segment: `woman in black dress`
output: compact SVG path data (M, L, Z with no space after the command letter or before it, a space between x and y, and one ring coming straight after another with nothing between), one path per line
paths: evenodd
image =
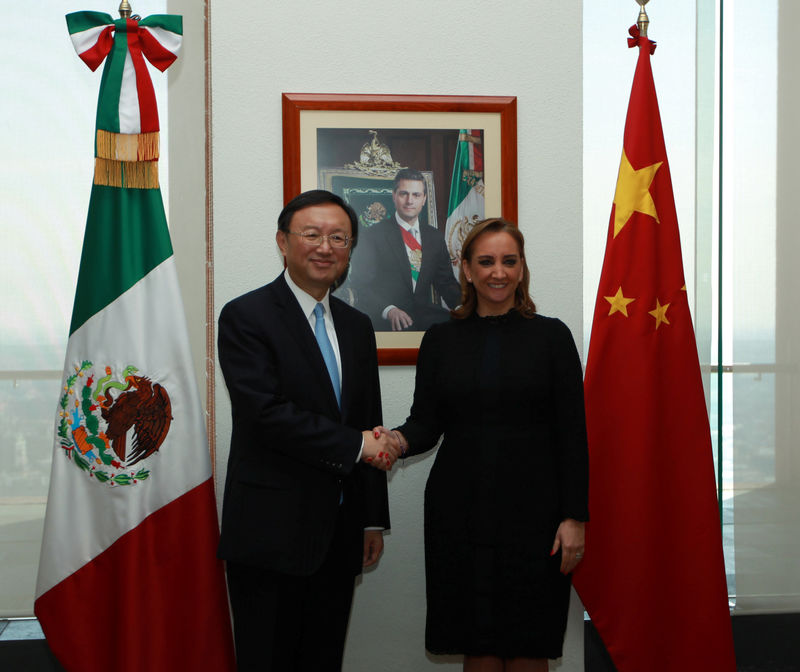
M427 451L444 435L425 489L425 541L427 606L426 647L432 654L464 654L464 671L547 671L547 659L561 657L569 600L570 574L582 557L587 506L588 475L581 364L571 334L562 321L538 315L528 293L529 273L524 256L524 238L515 225L501 219L490 219L476 224L463 245L460 277L464 300L450 322L434 325L425 334L419 351L414 399L408 420L396 430L399 442L409 456Z

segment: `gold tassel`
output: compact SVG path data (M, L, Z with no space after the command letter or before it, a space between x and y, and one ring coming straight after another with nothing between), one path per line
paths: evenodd
M98 129L96 137L96 152L98 158L129 162L134 161L152 161L159 158L159 131L140 134L120 134Z
M158 172L158 163L154 161L117 161L98 157L95 161L95 168L94 183L98 185L127 188L154 189L159 187Z
M159 145L160 141L159 132L151 132L138 135L138 154L137 156L139 161L152 161L159 158Z
M122 187L122 167L120 162L110 160L101 158L96 158L95 163L95 168L94 183L98 185L103 185L117 187Z

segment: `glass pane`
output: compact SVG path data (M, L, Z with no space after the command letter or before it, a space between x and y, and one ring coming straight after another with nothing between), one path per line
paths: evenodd
M697 136L696 159L697 170L696 187L696 300L695 329L699 356L708 406L718 492L721 503L723 547L729 596L735 595L735 559L734 548L732 431L730 411L731 383L730 375L722 372L726 360L720 349L722 344L719 297L720 286L719 267L720 252L719 203L719 135L718 131L720 82L719 77L719 6L717 0L705 0L697 4ZM729 404L723 409L725 398Z
M0 408L3 412L0 429L0 548L0 617L27 615L31 614L46 498L49 479L54 424L55 400L60 383L60 371L55 378L41 380L0 380Z

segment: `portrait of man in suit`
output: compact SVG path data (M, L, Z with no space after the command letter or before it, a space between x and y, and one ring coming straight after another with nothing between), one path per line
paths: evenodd
M448 310L458 306L461 298L460 286L453 273L450 257L443 234L435 227L419 222L419 216L428 199L426 180L418 170L402 169L396 173L393 184L392 197L395 213L363 231L363 238L356 258L357 272L355 280L357 297L356 307L368 314L376 331L424 331L432 324L448 320ZM445 301L446 307L442 306L436 295Z
M382 423L375 334L367 317L330 294L330 289L343 280L358 237L356 214L340 197L321 189L297 195L280 213L276 238L287 269L272 282L226 303L219 318L219 359L232 406L232 436L224 496L219 557L227 561L238 670L339 671L356 575L377 561L383 549L382 531L390 528L385 471L397 457L398 448L385 434L376 438L371 429Z

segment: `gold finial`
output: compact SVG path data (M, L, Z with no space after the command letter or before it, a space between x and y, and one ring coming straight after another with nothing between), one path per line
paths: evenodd
M122 0L119 7L120 18L130 18L132 13L132 9L130 3L126 0Z
M648 16L645 10L645 6L649 0L635 0L640 6L640 10L638 18L637 23L641 36L645 37L649 36L647 34L648 30L649 20Z

